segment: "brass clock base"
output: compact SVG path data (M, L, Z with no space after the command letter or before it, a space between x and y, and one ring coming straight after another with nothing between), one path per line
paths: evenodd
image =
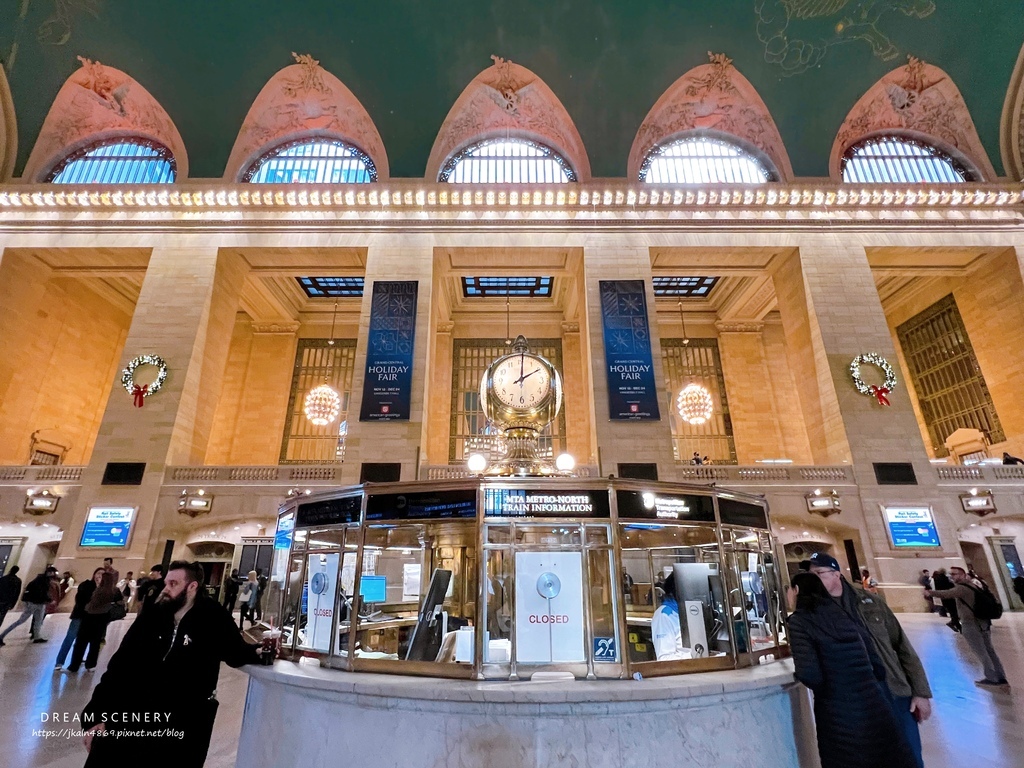
M552 463L537 456L539 443L539 433L535 430L527 428L512 428L505 431L507 453L503 458L488 467L484 474L488 476L548 476L558 473Z

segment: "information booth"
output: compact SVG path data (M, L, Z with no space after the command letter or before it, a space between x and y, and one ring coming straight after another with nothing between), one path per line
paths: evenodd
M787 656L781 609L779 564L763 498L717 488L642 481L564 478L483 478L464 481L370 484L314 494L288 502L280 514L267 604L282 632L282 656L320 658L321 666L356 671L488 680L536 679L537 672L585 679L647 677L750 666Z

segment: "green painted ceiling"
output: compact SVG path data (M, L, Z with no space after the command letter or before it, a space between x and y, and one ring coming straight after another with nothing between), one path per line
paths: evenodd
M129 72L163 104L184 137L193 177L220 177L240 125L257 92L278 69L292 63L290 52L311 53L357 95L376 123L388 152L393 177L421 177L433 140L449 108L470 80L497 54L528 67L544 79L563 102L583 137L595 176L623 177L631 144L640 122L663 91L690 67L707 62L707 51L726 52L759 92L776 119L798 176L826 176L830 144L850 108L872 83L913 54L946 70L962 91L993 164L1000 170L998 123L1010 76L1024 37L1022 0L928 0L635 0L247 0L0 0L0 56L7 67L18 118L20 172L53 98L82 55ZM813 42L816 61L804 71L790 71L796 47L791 44L785 64L767 60L765 41L788 22L787 39ZM872 33L892 58L883 61L860 32Z

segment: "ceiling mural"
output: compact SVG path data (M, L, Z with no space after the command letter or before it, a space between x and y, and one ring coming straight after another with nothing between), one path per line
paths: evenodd
M932 15L937 8L932 0L754 0L758 19L757 32L759 40L764 43L765 62L778 65L786 76L802 73L822 60L834 45L859 41L868 44L873 54L885 62L896 59L901 51L895 42L886 35L886 15L900 13L911 18L922 19Z
M122 70L150 93L173 120L188 151L192 177L220 178L248 111L273 74L292 62L291 51L308 52L365 107L386 149L393 177L422 177L439 128L467 84L490 64L492 53L527 68L549 87L578 129L595 177L625 177L631 145L646 115L666 91L689 70L707 63L707 50L726 54L762 99L776 125L797 177L827 176L832 145L851 108L885 75L912 55L941 69L961 92L985 150L1001 174L1000 118L1024 32L1021 0L575 0L295 0L178 0L162 3L133 0L0 0L0 63L6 71L16 113L18 142L15 173L20 175L52 103L82 57Z

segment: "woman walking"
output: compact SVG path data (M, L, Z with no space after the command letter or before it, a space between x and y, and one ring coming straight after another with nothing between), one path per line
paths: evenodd
M56 659L55 670L61 669L78 636L85 613L85 608L100 584L102 575L106 570L102 567L96 569L91 579L81 584L76 590L73 609L70 616L70 622L67 632L60 648Z
M100 581L91 598L84 608L84 613L75 643L71 661L67 671L73 673L77 672L84 658L87 673L92 671L96 666L100 649L105 633L106 627L110 620L110 612L114 603L123 601L123 596L116 586L115 573L105 569L100 577Z
M796 592L796 610L789 618L790 639L796 678L813 692L818 745L822 768L916 768L917 762L897 722L890 703L891 694L885 682L885 667L874 650L873 641L866 628L830 597L819 577L811 573L800 573L793 578L793 586Z

